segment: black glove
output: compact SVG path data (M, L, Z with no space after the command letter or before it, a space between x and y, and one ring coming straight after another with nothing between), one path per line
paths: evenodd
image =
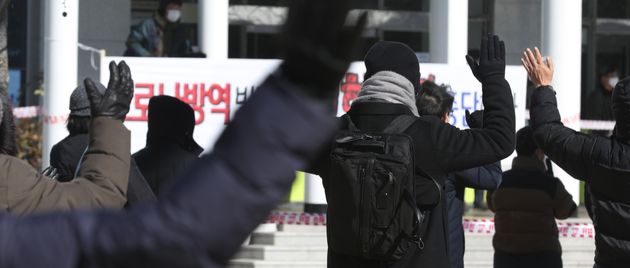
M285 53L284 60L281 69L284 76L292 82L302 85L306 93L317 98L327 100L335 97L338 91L339 83L346 72L350 62L353 57L353 53L366 23L366 14L361 15L356 25L350 29L345 29L344 26L350 5L350 0L293 0L290 9L284 28L283 37Z
M498 36L490 34L488 36L483 38L481 42L479 64L471 56L467 55L466 59L473 73L477 80L483 83L492 77L499 77L504 80L505 74L505 69L506 65L505 60L505 45L503 41L499 40Z
M109 65L110 73L110 77L107 89L103 95L100 94L94 82L90 78L84 79L85 88L90 102L92 118L100 116L111 117L123 121L130 108L130 103L133 97L134 85L129 68L123 60L117 66L113 60Z
M482 128L483 126L483 110L474 111L472 114L467 110L465 112L465 118L468 125L470 129L478 128Z
M48 167L42 171L42 175L43 175L50 178L54 180L58 180L60 174L59 174L57 169L51 166Z

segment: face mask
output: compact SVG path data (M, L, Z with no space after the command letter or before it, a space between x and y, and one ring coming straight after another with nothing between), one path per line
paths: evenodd
M608 82L610 86L614 88L619 81L619 77L616 76L614 77L609 78Z
M166 15L166 19L171 22L173 23L178 21L180 19L181 15L181 11L179 10L168 10Z

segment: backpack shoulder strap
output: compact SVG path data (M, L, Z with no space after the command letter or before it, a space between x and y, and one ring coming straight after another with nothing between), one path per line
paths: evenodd
M402 133L410 127L410 126L419 118L411 115L401 115L397 117L385 128L384 133L395 134Z

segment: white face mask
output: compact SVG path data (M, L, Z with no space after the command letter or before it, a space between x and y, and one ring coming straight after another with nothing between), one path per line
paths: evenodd
M166 19L171 22L173 23L178 21L180 19L181 15L181 11L179 10L168 10L166 15Z
M619 77L616 76L614 77L609 78L608 82L610 86L614 88L619 81Z

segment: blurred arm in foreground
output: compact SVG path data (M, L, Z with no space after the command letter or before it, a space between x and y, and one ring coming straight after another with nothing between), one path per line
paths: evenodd
M348 31L343 28L349 1L322 0L318 1L294 0L287 23L287 55L279 71L269 77L255 94L237 113L234 120L225 130L211 154L204 156L185 174L185 178L156 204L136 207L124 212L109 211L57 214L23 218L5 216L0 219L0 266L5 267L202 267L224 267L247 236L269 213L289 189L296 170L304 168L321 146L328 143L337 127L329 104L350 61L349 56L365 22L364 16L353 30ZM312 64L319 68L318 72L311 72L303 67Z

